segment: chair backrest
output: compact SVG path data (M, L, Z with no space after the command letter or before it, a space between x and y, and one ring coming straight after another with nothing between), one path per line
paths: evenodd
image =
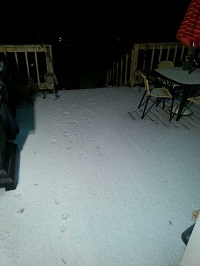
M174 67L174 62L172 61L160 61L158 64L158 68L167 67Z
M142 78L143 76L145 88L147 92L147 95L150 96L151 94L150 90L149 81L147 77L142 73L141 74Z
M192 103L199 105L200 105L200 96L195 96L197 97L193 96L195 97L191 97L186 100L190 101Z
M141 77L144 79L148 77L143 73L141 71Z

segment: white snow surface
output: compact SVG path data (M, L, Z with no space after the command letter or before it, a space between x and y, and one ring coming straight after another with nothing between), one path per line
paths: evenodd
M199 131L173 127L154 123L146 117L142 120L139 116L134 119L127 113L136 110L142 94L137 88L121 87L105 88L73 90L61 90L56 100L54 93L47 94L45 99L39 93L33 104L25 104L17 109L17 117L20 127L20 132L14 142L18 144L20 150L19 181L16 189L10 191L0 190L1 211L0 222L0 266L153 266L178 266L186 246L181 239L181 233L194 223L192 212L199 208L200 198L199 187L200 159L200 152Z

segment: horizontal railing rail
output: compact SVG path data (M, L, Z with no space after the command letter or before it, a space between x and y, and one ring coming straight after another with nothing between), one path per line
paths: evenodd
M136 43L127 53L123 54L119 60L114 62L112 66L108 69L107 74L107 84L117 86L134 86L138 84L137 78L135 74L139 69L147 70L150 72L157 67L159 62L163 60L168 60L173 61L175 66L180 65L185 58L189 51L189 49L180 43Z

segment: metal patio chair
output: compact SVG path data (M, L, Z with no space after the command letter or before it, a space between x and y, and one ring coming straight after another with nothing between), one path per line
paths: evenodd
M194 104L200 107L200 88L198 87L196 88L194 88L190 91L186 101L186 107L188 110L191 106L192 105Z
M174 62L172 61L166 60L162 60L164 61L159 61L158 66L158 68L165 68L174 67ZM157 81L158 83L159 84L163 84L167 85L164 80L159 77Z
M199 96L195 96L187 98L187 102L188 100L189 102L188 108L189 107L193 104L199 105L200 107L200 94Z
M162 101L162 109L164 109L166 104L165 103L166 99L170 99L171 101L170 112L170 116L169 120L170 122L172 118L172 114L174 99L173 95L172 95L167 87L156 87L150 88L150 86L148 78L143 73L141 74L144 80L145 90L143 95L138 106L138 109L142 107L144 105L143 113L142 114L141 118L142 120L145 116L156 103L156 108ZM147 109L150 98L154 98L155 99L149 108L148 107Z
M200 107L200 94L199 96L195 96L187 98L187 102L189 102L189 105L188 103L187 107L190 111L189 107L190 109L190 106L194 104ZM191 113L192 115L192 110Z

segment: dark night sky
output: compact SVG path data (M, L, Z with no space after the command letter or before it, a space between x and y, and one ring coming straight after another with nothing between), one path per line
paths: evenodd
M94 2L93 4L85 2L80 3L76 2L72 4L59 0L53 1L41 1L35 0L32 5L31 2L16 1L10 5L9 3L5 4L4 10L1 14L1 39L3 43L35 43L46 42L55 43L61 33L65 42L72 42L80 45L84 45L90 43L99 43L100 45L115 41L119 38L122 43L165 41L176 41L176 33L191 0L169 0L164 2L150 1L138 1L137 3L123 2L123 7L121 3L114 3L110 4L101 2Z
M49 0L43 1L36 0L33 2L16 1L11 5L8 1L4 2L1 14L1 43L6 44L26 44L37 43L35 44L45 43L52 44L54 51L63 49L64 51L71 47L84 53L92 56L93 52L99 51L99 54L114 54L112 58L117 54L122 54L131 48L134 43L141 42L147 43L150 42L172 42L177 41L176 34L191 0L181 0L153 1L145 0L131 3L127 1L116 2L111 4L97 1L87 3L86 1L73 3L57 0L53 2ZM59 37L63 38L62 48L59 43Z
M36 0L32 1L14 1L11 5L9 1L1 2L1 32L0 39L2 44L40 44L44 43L52 45L55 70L60 80L65 77L68 72L73 84L80 78L78 76L74 76L79 70L89 68L93 69L100 68L105 72L106 66L112 63L131 48L134 43L165 42L177 42L176 34L183 19L190 2L190 0L170 0L162 1L148 0L128 1L112 2L99 2L95 1L87 3L86 1L78 2L73 2L57 0L53 2L49 0ZM59 37L62 37L64 41L59 44ZM79 85L75 84L76 89Z

